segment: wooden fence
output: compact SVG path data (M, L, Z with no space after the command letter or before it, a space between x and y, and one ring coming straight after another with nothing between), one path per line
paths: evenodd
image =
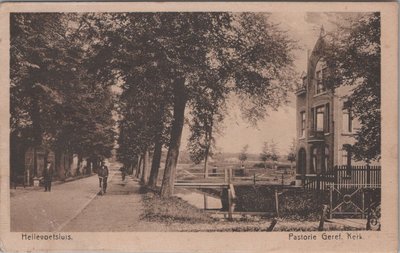
M359 187L368 188L381 188L381 166L335 166L331 172L314 175L309 175L305 176L304 181L304 188L309 189L323 190L327 190L329 186L333 185L338 186L341 188L355 188Z

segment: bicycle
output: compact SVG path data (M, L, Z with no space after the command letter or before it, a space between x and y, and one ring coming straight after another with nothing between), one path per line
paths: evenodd
M107 178L101 177L99 177L100 181L100 188L99 195L104 195L106 192L107 181L106 183Z

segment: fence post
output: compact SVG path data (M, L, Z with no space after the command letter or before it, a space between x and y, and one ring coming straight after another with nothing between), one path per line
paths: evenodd
M331 186L329 187L330 197L330 207L329 218L332 219L332 215L333 216L332 214L333 210L332 211L333 207L333 186Z
M267 232L269 232L273 231L274 228L277 223L277 219L274 218L271 223L269 227L267 228Z
M284 175L282 173L281 183L283 187L284 184Z
M256 185L256 175L254 171L253 178L253 184Z
M279 205L278 192L276 188L275 190L275 201L276 207L275 205L276 209L276 214L278 218L280 217L279 210Z
M320 221L318 229L318 231L323 231L323 228L326 215L327 211L327 205L323 205L322 208Z
M367 185L369 188L370 184L370 175L371 173L370 166L371 165L367 164Z
M232 176L232 170L230 167L228 170L228 184L231 184Z
M231 194L231 190L228 188L227 192L228 190L228 220L231 221L232 221L233 218L232 215L233 210L232 205L233 204L232 201Z
M228 183L228 171L225 167L224 172L224 182L227 183Z

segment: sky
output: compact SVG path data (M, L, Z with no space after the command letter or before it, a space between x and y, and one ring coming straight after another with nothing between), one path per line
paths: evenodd
M216 135L216 145L218 150L222 152L240 152L243 146L249 145L248 152L257 154L260 153L264 142L273 140L277 145L278 152L282 155L286 155L293 140L296 136L296 120L295 95L291 94L289 98L290 104L281 107L276 111L270 112L268 117L264 120L259 122L257 128L252 127L241 119L238 105L234 103L228 104L228 116L225 120L223 125L223 135ZM281 28L287 31L293 39L297 41L300 48L294 52L295 60L295 69L298 73L299 79L302 72L306 70L307 60L307 50L311 51L320 34L322 25L327 33L335 28L333 22L344 15L339 16L332 13L283 12L270 14L270 19L274 22L280 24ZM182 140L181 149L185 149L187 144L188 130L185 125Z

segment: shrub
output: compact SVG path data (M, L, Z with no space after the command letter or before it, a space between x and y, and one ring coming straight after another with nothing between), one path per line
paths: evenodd
M327 198L326 194L320 195L320 200L318 199L318 195L315 191L299 189L292 189L288 190L283 190L282 194L279 195L279 211L281 216L286 218L314 220L318 219L321 208L321 203L327 202ZM275 202L275 188L271 186L254 185L256 186L239 186L235 187L236 197L237 195L235 210L239 211L270 212L274 216L276 211Z

